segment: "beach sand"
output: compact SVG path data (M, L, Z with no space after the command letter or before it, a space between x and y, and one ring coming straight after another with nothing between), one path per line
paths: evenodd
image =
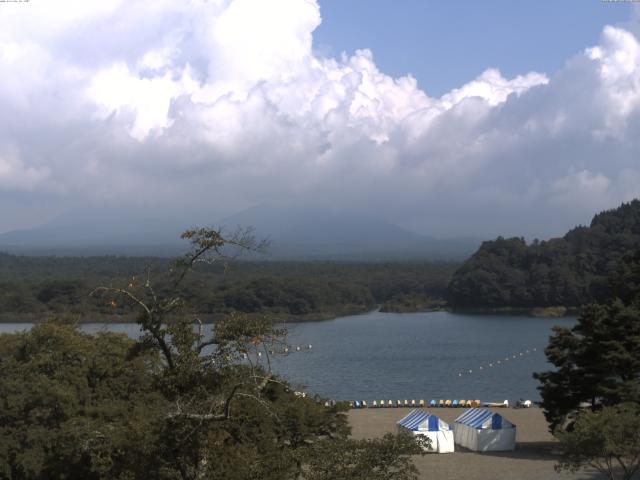
M462 449L456 444L456 453L446 454L430 454L422 456L415 456L414 461L421 473L420 479L435 479L496 480L509 479L532 480L552 479L563 480L592 480L606 478L593 472L565 473L555 473L554 466L558 460L557 443L548 431L546 421L540 408L526 409L498 408L493 410L501 414L508 420L517 426L516 451L478 453ZM358 439L379 437L388 432L396 433L396 422L410 412L411 408L371 409L351 410L348 415L354 438ZM457 416L463 413L466 409L439 408L426 410L436 414L443 420L451 424Z

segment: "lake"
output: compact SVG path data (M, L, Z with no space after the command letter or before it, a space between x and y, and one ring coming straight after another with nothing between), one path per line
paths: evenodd
M576 318L539 318L505 315L469 315L445 312L414 313L402 314L372 312L320 322L287 323L290 345L313 345L311 351L304 348L274 361L274 369L295 384L311 394L317 393L333 399L386 400L432 398L480 399L484 401L500 401L507 399L513 402L519 398L540 399L532 373L550 368L543 353L553 325L572 326ZM140 331L136 324L84 324L83 330L91 332L106 328L136 337ZM0 333L28 328L29 324L0 324Z

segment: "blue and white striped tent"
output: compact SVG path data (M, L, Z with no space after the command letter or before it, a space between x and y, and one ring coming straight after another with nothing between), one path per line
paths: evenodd
M507 420L501 414L480 408L472 408L456 418L454 425L454 431L455 443L475 451L493 451L512 450L515 448L516 426Z
M451 430L451 427L437 416L428 412L417 410L412 410L409 414L397 422L398 425L413 431L428 431Z
M399 431L407 431L415 435L423 435L430 439L430 446L429 450L440 453L448 453L454 451L454 444L453 431L449 424L443 421L436 415L420 410L413 410L397 423Z

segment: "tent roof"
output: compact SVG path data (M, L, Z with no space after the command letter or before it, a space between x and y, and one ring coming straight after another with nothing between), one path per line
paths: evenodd
M409 414L397 422L397 424L413 431L422 430L434 431L445 430L450 430L450 426L435 415L427 412L416 410L412 410Z
M512 428L515 426L507 421L499 414L485 409L477 408L472 408L458 417L454 422L462 424L478 429L489 428L496 430L504 428Z

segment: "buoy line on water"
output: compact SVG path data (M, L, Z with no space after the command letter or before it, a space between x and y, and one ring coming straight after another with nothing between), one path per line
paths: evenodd
M473 374L474 372L483 371L487 369L496 368L510 361L516 360L530 355L537 352L538 348L537 347L518 352L514 354L505 356L504 359L501 358L495 361L488 362L480 365L475 369L468 369L458 372L458 377L464 377L462 376Z
M256 350L252 352L242 351L242 359L248 359L249 356L252 355L259 357L263 357L263 352L272 355L287 355L292 353L305 352L310 352L313 348L313 344L307 344L303 345L289 345L283 348L277 350L273 349L266 350L264 351Z

